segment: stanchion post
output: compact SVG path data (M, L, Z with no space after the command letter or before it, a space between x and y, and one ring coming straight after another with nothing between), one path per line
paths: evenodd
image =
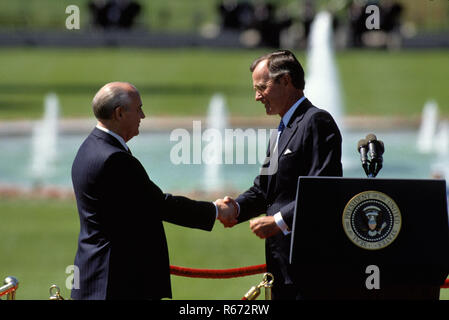
M52 285L49 290L50 291L50 295L49 300L64 300L64 299L60 294L60 288L56 285ZM53 290L55 290L55 293L53 293Z
M270 273L265 273L263 279L265 291L265 300L272 300L272 285L273 287L274 278L272 274ZM271 280L268 280L268 277L271 277Z
M0 286L0 296L4 294L6 294L7 298L7 300L15 300L15 294L18 287L19 282L18 281L15 277L11 276L9 276L4 279L4 284L1 288Z
M264 287L265 289L265 298L266 300L270 300L272 299L271 290L273 285L274 279L273 275L270 273L265 273L263 277L263 280L256 286L251 287L248 292L247 292L243 298L243 300L255 300L260 294L260 288ZM271 278L270 280L268 279Z

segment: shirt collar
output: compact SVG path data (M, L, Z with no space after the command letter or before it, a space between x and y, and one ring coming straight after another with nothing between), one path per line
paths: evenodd
M111 135L119 141L125 149L125 150L129 151L129 149L124 140L121 136L112 131L97 124L96 127L97 128Z
M282 118L282 120L285 126L287 126L293 114L300 104L304 101L306 97L304 96L303 96L296 102L290 108L287 112L286 112Z

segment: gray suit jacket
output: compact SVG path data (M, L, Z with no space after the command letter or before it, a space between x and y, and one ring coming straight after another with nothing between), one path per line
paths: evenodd
M144 168L138 160L126 151L119 141L107 133L95 128L82 144L77 154L72 167L72 178L80 220L80 230L77 251L74 264L80 269L80 287L72 289L72 299L158 299L171 296L169 261L168 249L162 221L171 222L183 226L211 230L215 222L216 212L215 206L210 202L195 201L187 198L163 193L158 186L150 180Z
M306 98L298 107L280 137L278 144L278 164L277 171L271 175L260 175L255 178L253 186L236 199L240 206L239 222L245 221L264 213L268 215L273 215L280 211L283 219L291 230L292 227L298 177L303 176L342 176L341 151L342 138L339 130L331 115L326 111L313 106ZM266 240L266 255L268 271L273 272L276 284L293 284L293 275L288 265L290 250L290 244L291 236L280 233Z

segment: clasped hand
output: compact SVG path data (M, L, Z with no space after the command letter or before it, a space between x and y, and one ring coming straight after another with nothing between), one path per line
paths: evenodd
M214 203L218 209L218 220L223 224L225 228L229 227L233 227L237 222L238 210L238 205L235 200L228 196L227 196L222 199L217 199ZM273 216L263 216L250 220L250 228L255 235L262 239L265 239L273 236L281 231L277 225Z
M224 226L225 227L231 227L235 225L238 221L237 222L238 210L238 206L234 199L230 197L227 196L223 199L218 199L214 202L218 209L218 217L217 217Z

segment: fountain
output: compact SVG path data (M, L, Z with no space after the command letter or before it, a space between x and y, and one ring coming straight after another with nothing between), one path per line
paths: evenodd
M32 176L34 186L40 186L43 184L46 177L51 174L53 164L56 158L56 151L58 131L59 101L57 95L54 93L50 93L45 96L44 103L44 114L42 119L36 123L33 129L32 140L31 176Z
M434 141L433 148L437 155L437 156L445 158L449 155L449 121L445 120L442 120L438 126L438 128Z
M223 180L221 176L221 170L224 142L224 131L228 126L228 114L225 99L223 95L219 93L215 93L211 99L208 108L208 113L206 123L207 129L205 130L203 139L206 140L211 141L204 149L202 153L203 162L205 167L204 170L204 186L206 191L218 191L222 190L223 184Z
M306 58L307 64L307 68L304 94L314 105L327 111L331 114L338 126L343 137L343 149L348 141L344 138L346 134L343 124L343 113L344 109L341 94L340 81L334 55L333 31L332 26L332 15L326 11L322 11L317 14L312 22ZM344 172L361 167L355 156L343 153L342 157L342 161L344 168ZM355 149L356 146L350 146Z
M328 111L336 121L340 128L342 128L342 116L343 108L339 78L334 57L332 21L332 17L329 12L323 11L318 13L312 23L308 46L307 57L307 68L305 86L305 96L315 105Z
M435 154L435 158L431 166L431 175L435 178L446 179L449 175L449 121L443 119L438 126L437 132L435 133L433 141L432 150Z
M438 107L437 103L433 100L428 100L423 108L421 122L418 135L417 144L418 151L422 153L431 153L434 149L434 140L437 129L438 123Z

